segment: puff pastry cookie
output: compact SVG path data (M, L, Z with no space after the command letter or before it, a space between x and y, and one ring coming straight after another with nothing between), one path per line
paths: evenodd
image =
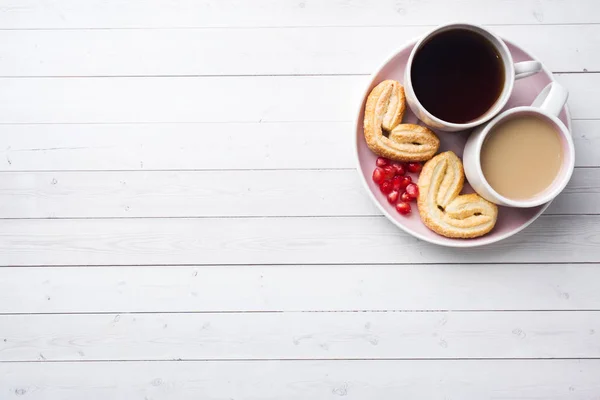
M452 238L472 238L481 236L491 231L496 222L498 211L497 206L476 194L459 195L463 187L464 181L464 172L461 160L451 151L438 154L425 164L419 177L418 184L420 193L418 199L418 210L423 222L428 228L441 235Z
M439 140L433 131L423 126L412 124L401 124L406 106L404 88L399 82L392 80L385 80L377 85L368 96L365 108L364 127L364 134L368 147L376 154L396 161L424 161L430 159L437 151L439 147Z

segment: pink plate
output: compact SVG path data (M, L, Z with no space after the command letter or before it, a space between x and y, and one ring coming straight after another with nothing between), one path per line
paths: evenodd
M406 46L390 57L373 75L365 92L356 123L356 146L358 161L358 170L364 184L371 198L387 218L400 228L418 238L439 245L454 247L473 247L493 243L509 237L519 232L538 218L544 211L550 203L533 208L523 209L503 207L499 207L499 214L496 226L489 234L476 239L457 239L447 238L430 231L421 221L417 210L416 203L411 203L413 210L412 214L407 217L398 214L393 206L388 203L386 199L372 179L372 173L375 166L376 155L369 150L365 141L363 129L364 109L364 103L368 94L376 84L386 79L393 79L402 82L406 64L415 41ZM552 74L544 68L539 74L516 81L513 92L505 108L511 108L517 106L530 105L538 94L549 82L553 81ZM453 150L458 156L462 156L464 145L470 131L451 133L436 131L441 141L440 151ZM505 40L515 62L536 59L517 46ZM561 113L560 118L571 131L571 123L569 111L566 106ZM418 120L407 106L403 123L417 123ZM466 183L462 193L472 192L471 187ZM413 175L413 180L417 180L417 176Z

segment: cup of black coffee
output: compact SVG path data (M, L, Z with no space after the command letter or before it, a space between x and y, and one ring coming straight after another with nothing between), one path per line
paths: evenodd
M529 61L514 63L511 54L506 45L501 39L486 29L475 25L460 23L455 23L436 28L417 42L410 55L406 69L404 81L407 101L411 109L417 117L431 127L446 131L458 131L471 128L490 120L505 106L511 94L515 80L535 74L543 68L538 61Z

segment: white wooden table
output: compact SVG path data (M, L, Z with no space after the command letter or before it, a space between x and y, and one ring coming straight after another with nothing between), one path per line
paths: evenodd
M288 0L0 0L0 399L62 400L281 399L600 399L600 4L595 0L402 0L398 1ZM370 202L357 179L352 148L352 122L367 76L389 52L433 26L455 19L484 24L538 56L569 90L578 165L568 189L534 225L507 241L481 249L446 249L412 239L389 223Z

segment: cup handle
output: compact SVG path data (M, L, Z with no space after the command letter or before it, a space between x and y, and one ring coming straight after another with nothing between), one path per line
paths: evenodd
M515 79L519 79L523 78L528 77L535 74L540 71L541 71L542 67L541 63L537 61L526 61L522 62L516 63L514 65L515 75Z
M555 82L551 82L544 88L532 103L532 107L537 107L549 114L558 117L564 106L568 98L568 90L561 85Z

